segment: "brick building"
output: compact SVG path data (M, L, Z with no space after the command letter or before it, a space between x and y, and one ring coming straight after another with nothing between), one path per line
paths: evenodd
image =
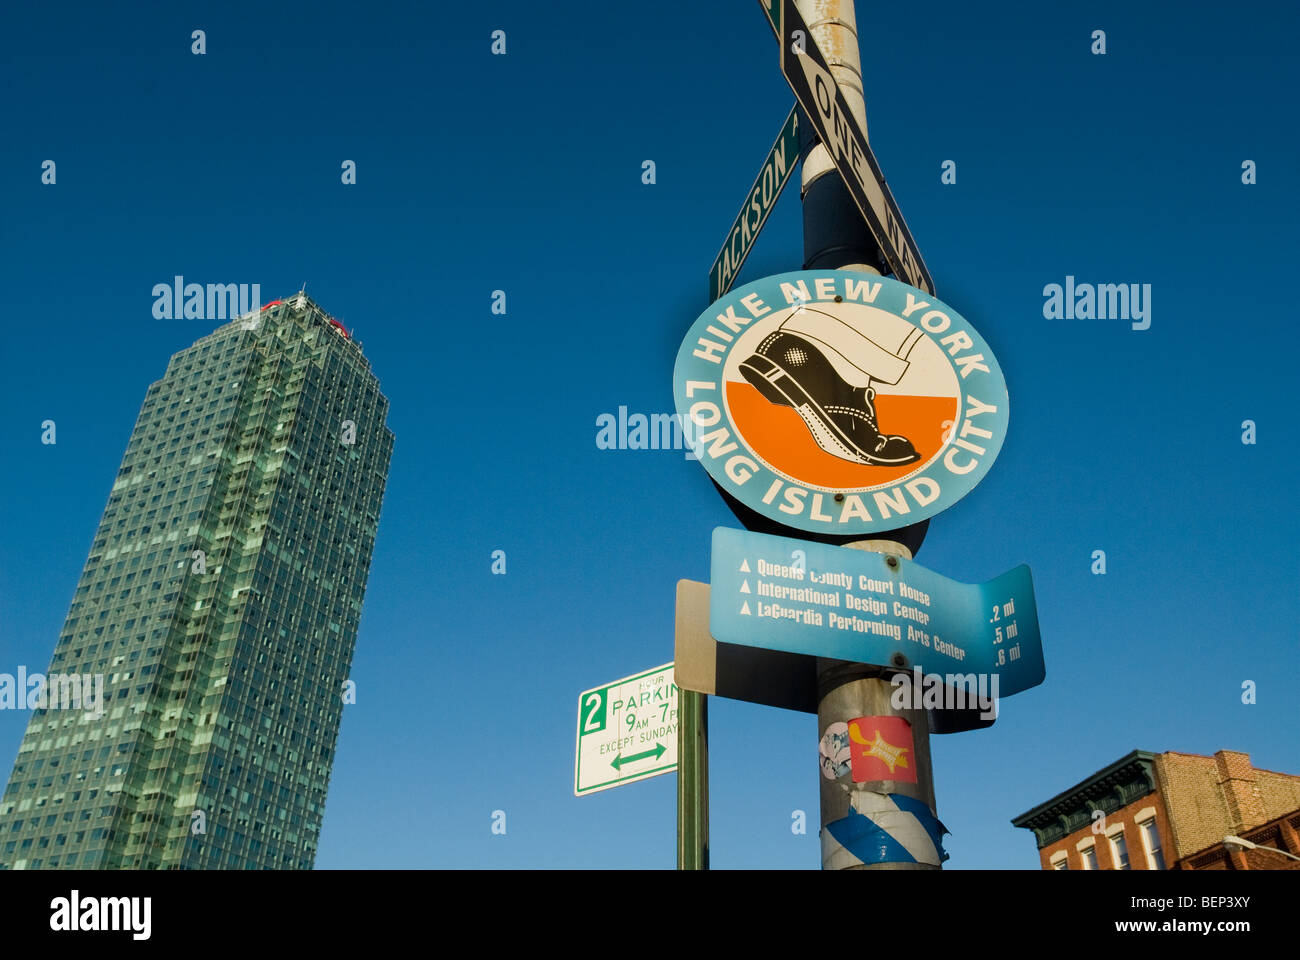
M1073 787L1011 820L1013 825L1034 831L1042 869L1300 869L1300 862L1267 850L1224 844L1225 837L1236 836L1262 847L1270 847L1300 856L1300 776L1253 768L1248 754L1221 749L1212 757L1185 753L1133 751Z

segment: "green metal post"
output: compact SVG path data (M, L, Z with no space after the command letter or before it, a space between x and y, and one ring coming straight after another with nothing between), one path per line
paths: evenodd
M709 866L708 740L707 695L693 691L679 690L680 720L678 732L677 809L677 868L684 870L707 870Z

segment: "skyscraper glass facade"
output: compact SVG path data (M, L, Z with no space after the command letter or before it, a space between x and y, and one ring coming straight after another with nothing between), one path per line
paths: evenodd
M0 868L309 868L313 865L393 443L386 421L388 403L357 342L303 293L232 321L173 356L163 378L148 388L47 674L102 677L102 695L34 710L0 805Z

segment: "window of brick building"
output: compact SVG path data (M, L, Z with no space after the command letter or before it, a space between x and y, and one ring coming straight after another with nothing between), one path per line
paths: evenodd
M1116 870L1129 870L1130 866L1126 842L1123 832L1121 831L1110 836L1112 862Z
M1153 818L1138 824L1146 853L1148 869L1155 870L1164 870L1165 866L1156 822Z

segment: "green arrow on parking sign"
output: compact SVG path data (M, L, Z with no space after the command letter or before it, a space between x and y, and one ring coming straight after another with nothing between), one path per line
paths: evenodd
M666 751L665 747L662 743L658 743L654 749L649 750L633 755L626 757L622 757L620 753L610 764L617 770L621 770L622 766L643 759L653 757L656 759L660 758Z

